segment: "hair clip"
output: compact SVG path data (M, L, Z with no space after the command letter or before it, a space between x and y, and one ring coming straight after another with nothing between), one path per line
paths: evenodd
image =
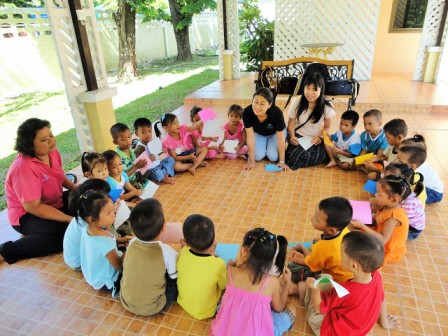
M161 118L161 122L163 122L166 116L166 114L162 114Z
M85 198L83 199L87 199L87 193L83 194L81 194L80 197L80 199Z
M270 233L269 237L272 241L275 237L275 235L271 234Z

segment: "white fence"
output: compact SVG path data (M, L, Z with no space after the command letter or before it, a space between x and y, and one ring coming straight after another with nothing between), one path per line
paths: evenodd
M0 74L0 96L14 96L26 92L41 90L50 91L63 90L64 86L62 81L48 17L44 9L30 9L14 9L0 10ZM177 48L172 25L164 22L150 22L142 23L142 17L138 16L136 27L136 47L137 61L142 62L177 55ZM192 25L190 29L190 41L192 50L214 48L218 46L218 35L217 16L216 12L212 12L194 16ZM107 71L116 69L118 62L118 45L117 30L111 12L99 10L96 14Z

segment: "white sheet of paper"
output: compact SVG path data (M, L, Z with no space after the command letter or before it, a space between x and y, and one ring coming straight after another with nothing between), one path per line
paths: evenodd
M154 139L148 143L147 148L148 146L149 151L157 157L163 150L162 149L162 144L159 138L156 138Z
M129 218L131 211L125 202L126 201L121 200L118 207L116 214L115 220L113 226L114 224L115 229L117 229Z
M235 148L238 145L239 141L237 140L225 140L223 144L224 146L224 152L227 153L236 153Z
M211 142L207 145L210 146L214 146L218 147L220 144L220 139L217 140L219 141L209 141Z
M336 291L337 294L339 298L341 298L349 294L349 291L342 286L340 285L336 282L330 279L326 278L321 278L316 280L315 279L314 286L316 286L317 287L319 283L320 282L324 279L329 280L332 285Z
M312 145L313 147L312 139L313 138L308 136L304 136L298 139L299 144L303 147L302 148L305 150L309 149Z
M153 196L157 190L158 190L159 186L151 181L148 181L140 198L145 199L153 197Z

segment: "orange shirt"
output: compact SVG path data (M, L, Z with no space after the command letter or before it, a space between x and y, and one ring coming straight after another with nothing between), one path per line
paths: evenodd
M406 253L406 242L408 234L409 226L409 222L406 214L404 208L395 208L391 209L380 209L376 212L375 217L377 223L377 227L373 227L374 230L382 234L385 222L390 218L394 218L402 224L395 227L392 235L389 241L385 245L385 256L383 265L388 263L399 262Z

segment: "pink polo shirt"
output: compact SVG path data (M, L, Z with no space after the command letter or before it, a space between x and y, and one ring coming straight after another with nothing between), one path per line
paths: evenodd
M37 158L27 156L19 153L13 162L8 171L5 184L5 188L8 210L8 215L11 225L15 226L19 225L19 219L27 212L21 203L40 199L42 204L48 205L61 210L63 205L62 196L63 191L62 186L65 176L62 166L62 160L57 148L49 153L51 168Z
M184 125L181 125L179 131L179 137L181 137L177 140L172 137L172 136L168 134L166 138L162 143L163 147L167 149L167 150L174 150L176 154L177 155L181 154L187 150L195 149L194 148L190 135L191 134L188 130L188 126Z

